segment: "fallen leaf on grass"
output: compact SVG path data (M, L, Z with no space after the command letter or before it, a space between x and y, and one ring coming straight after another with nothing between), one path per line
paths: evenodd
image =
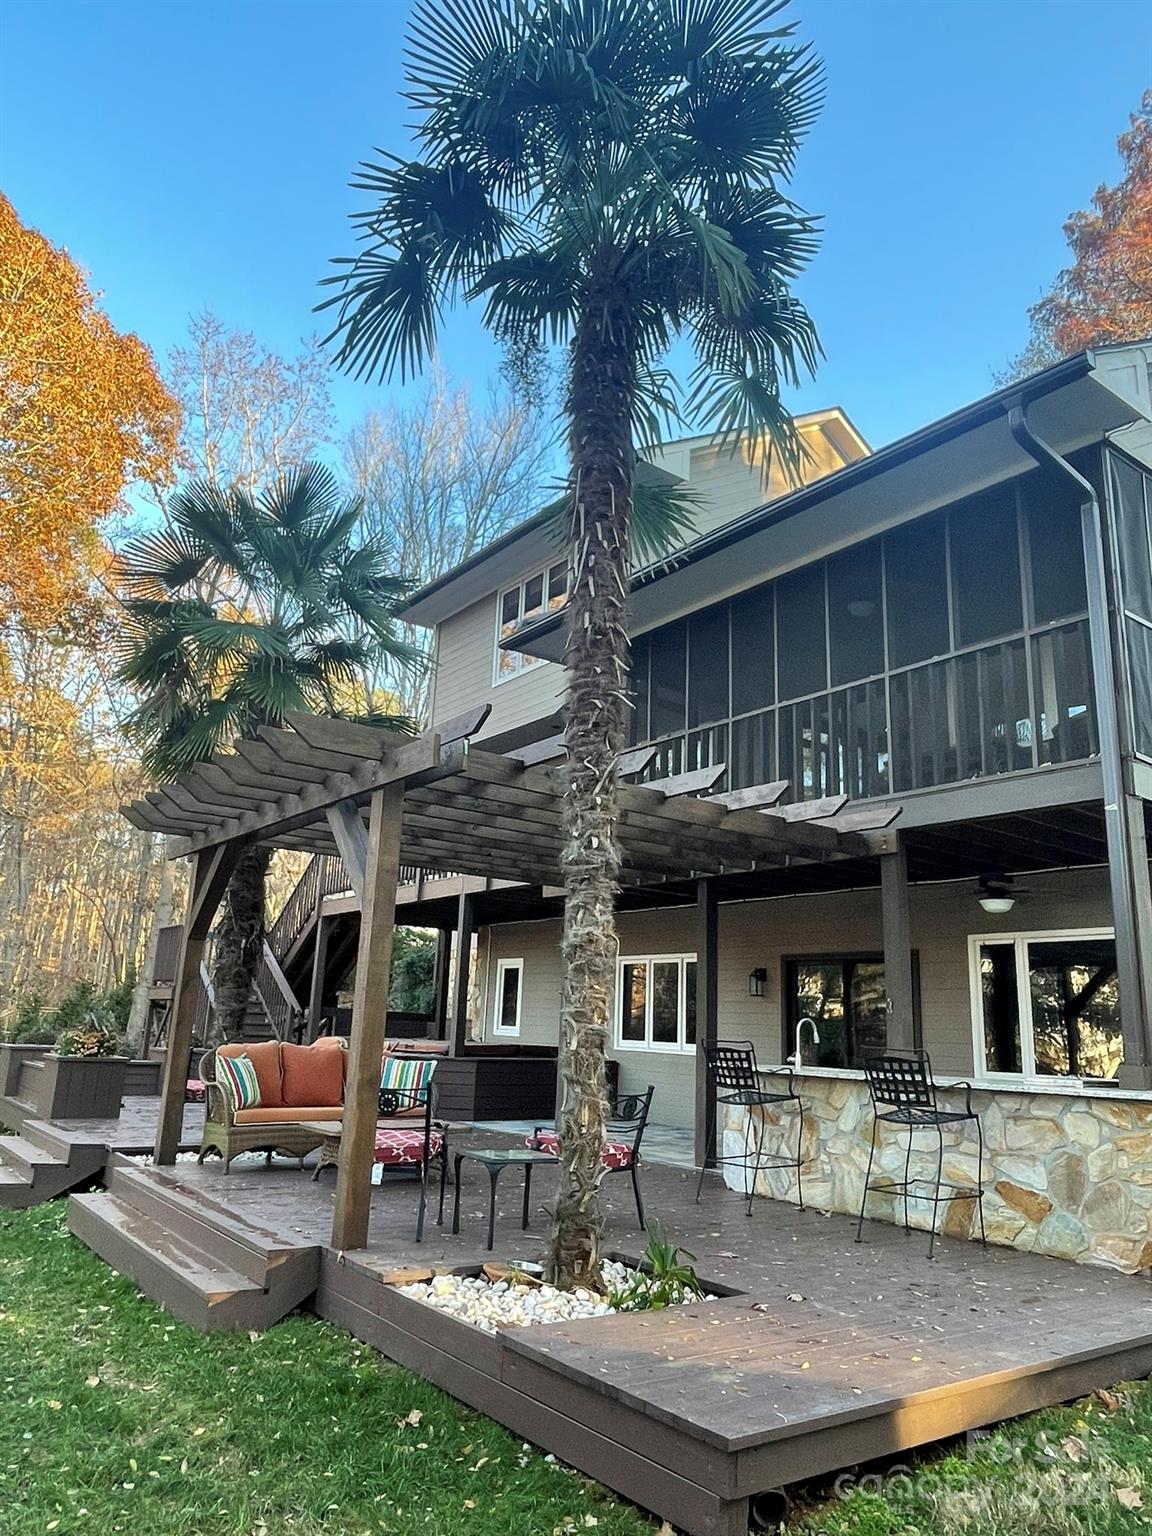
M1141 1495L1138 1491L1132 1488L1125 1487L1116 1490L1116 1496L1119 1502L1126 1508L1132 1510L1143 1508L1143 1503Z

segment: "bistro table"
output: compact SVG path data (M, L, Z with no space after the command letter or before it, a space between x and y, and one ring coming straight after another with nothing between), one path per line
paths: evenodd
M538 1164L558 1164L558 1158L552 1153L525 1147L514 1147L503 1149L476 1148L459 1151L454 1156L455 1186L452 1231L454 1235L459 1234L461 1177L461 1165L466 1159L480 1164L488 1171L490 1182L490 1196L487 1250L493 1250L497 1187L500 1174L507 1167L518 1166L524 1169L524 1187L522 1217L522 1229L528 1229L529 1221L531 1176L533 1167Z

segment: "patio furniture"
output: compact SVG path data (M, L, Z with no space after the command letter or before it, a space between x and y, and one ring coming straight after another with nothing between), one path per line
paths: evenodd
M466 1160L478 1163L487 1170L490 1180L489 1221L486 1247L489 1252L493 1249L497 1186L500 1175L506 1167L522 1167L524 1171L524 1189L521 1227L526 1231L529 1223L531 1176L533 1167L539 1164L555 1164L557 1160L554 1154L528 1147L513 1147L505 1149L467 1149L456 1153L454 1159L455 1185L452 1232L458 1236L460 1215L461 1167Z
M197 1073L206 1090L206 1112L198 1161L202 1162L211 1150L222 1156L226 1174L234 1157L243 1152L262 1150L270 1157L276 1149L298 1158L302 1168L304 1156L321 1144L317 1123L339 1123L343 1114L343 1084L347 1053L345 1041L329 1037L306 1047L275 1041L224 1044L204 1053ZM218 1061L247 1057L258 1082L257 1102L240 1106L219 1078Z
M788 1066L759 1069L752 1041L720 1041L703 1045L708 1075L708 1090L706 1116L706 1146L714 1145L718 1105L739 1106L746 1110L743 1153L712 1158L713 1165L739 1164L744 1168L747 1198L747 1215L751 1217L758 1175L766 1168L795 1168L799 1209L803 1210L802 1173L804 1122L803 1102L795 1090L794 1071ZM793 1106L797 1113L796 1155L763 1153L766 1127L765 1115L753 1112L777 1106ZM764 1089L761 1076L786 1077L787 1087L784 1091ZM699 1175L696 1197L698 1203L708 1163L706 1158Z
M436 1120L436 1092L434 1079L430 1077L423 1085L414 1089L382 1089L379 1096L378 1118L373 1151L373 1165L394 1169L409 1168L419 1174L420 1196L417 1221L416 1242L422 1242L427 1203L427 1186L429 1170L433 1162L439 1163L440 1179L437 1225L442 1225L448 1160L446 1127ZM317 1181L324 1167L340 1165L342 1125L322 1124L314 1128L320 1133L319 1156L312 1180ZM421 1117L422 1124L412 1123L415 1116Z
M602 1164L606 1172L628 1172L631 1177L639 1224L642 1230L647 1230L645 1213L637 1175L640 1160L642 1139L648 1120L655 1089L650 1084L642 1094L617 1095L611 1104L606 1124L606 1137L601 1155ZM526 1146L556 1155L558 1144L557 1132L538 1125L526 1142Z
M909 1199L928 1199L929 1195L915 1193L917 1187L930 1188L933 1207L928 1258L932 1260L940 1205L962 1198L975 1201L979 1217L982 1246L987 1247L983 1210L983 1134L979 1116L972 1108L972 1085L964 1080L951 1086L965 1091L965 1106L961 1111L940 1108L930 1062L926 1051L892 1051L864 1058L874 1118L871 1145L855 1240L861 1243L867 1194L872 1190L903 1195L905 1233L910 1234ZM978 1149L976 1186L953 1183L943 1180L944 1128L974 1123ZM903 1182L872 1182L871 1178L881 1121L903 1127L908 1131ZM914 1134L919 1130L936 1130L938 1140L936 1179L909 1178Z

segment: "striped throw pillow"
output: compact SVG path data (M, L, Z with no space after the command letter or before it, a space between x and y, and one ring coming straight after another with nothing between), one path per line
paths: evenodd
M380 1094L400 1092L404 1094L404 1103L423 1102L423 1094L431 1080L437 1063L433 1060L425 1058L401 1057L390 1054L384 1057L380 1087Z
M260 1087L255 1067L251 1059L246 1055L226 1057L217 1056L216 1061L218 1080L228 1097L233 1111L259 1107L261 1103Z

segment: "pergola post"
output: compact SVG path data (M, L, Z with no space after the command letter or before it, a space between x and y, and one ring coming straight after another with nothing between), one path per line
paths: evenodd
M906 846L898 833L891 835L893 850L880 855L881 894L885 980L887 999L887 1048L910 1051L915 1046L914 989L910 925L908 869Z
M372 792L344 1107L331 1245L341 1251L367 1246L374 1145L391 969L405 784L400 779Z
M471 949L475 923L475 904L471 894L463 893L459 899L458 917L456 931L456 964L449 1020L452 1056L462 1055L466 1042L466 1030L470 987Z
M434 1039L443 1040L446 1036L449 1002L449 983L452 946L452 929L439 928L437 932L437 940L434 967Z
M174 1165L182 1133L189 1060L205 942L221 900L245 844L244 839L234 839L194 854L172 999L160 1109L154 1148L154 1162L158 1165Z
M697 1043L695 1081L695 1166L714 1167L717 1148L716 1125L709 1101L712 1090L703 1046L718 1040L718 902L715 881L701 878L697 883L696 928L696 1039Z

